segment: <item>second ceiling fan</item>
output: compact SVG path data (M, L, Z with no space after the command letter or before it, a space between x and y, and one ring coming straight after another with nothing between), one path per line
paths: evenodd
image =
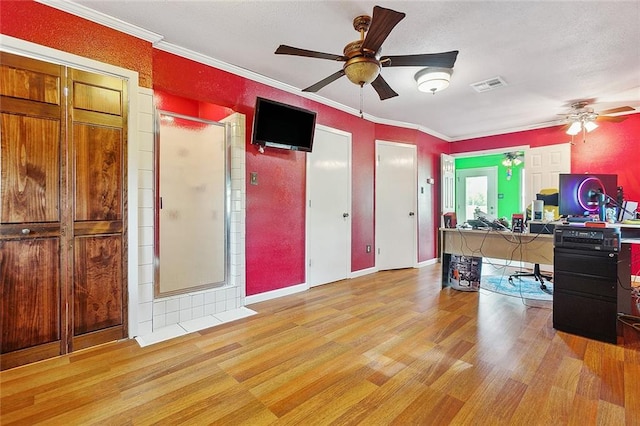
M382 101L399 95L388 85L380 73L382 67L409 66L444 68L448 69L453 68L458 54L458 50L440 53L390 56L380 56L379 52L383 43L395 26L404 18L406 14L375 5L372 18L366 15L356 17L353 22L354 29L360 33L360 39L347 44L344 48L343 55L338 55L297 48L281 44L274 53L289 55L334 60L344 63L343 68L318 82L304 89L305 92L316 92L344 75L352 82L362 87L366 84L371 84L378 94Z
M568 128L566 133L573 136L581 132L585 133L593 130L599 126L594 122L596 121L622 122L627 117L611 115L620 113L634 111L634 108L627 106L623 106L595 112L593 108L589 107L589 101L584 100L571 103L571 112L568 114L564 114L568 123Z

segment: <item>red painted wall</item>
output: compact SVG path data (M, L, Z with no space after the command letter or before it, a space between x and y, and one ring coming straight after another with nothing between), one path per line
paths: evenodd
M571 154L571 173L612 173L618 175L618 185L624 188L625 200L640 201L640 113L627 115L625 120L619 123L605 122L599 123L599 127L587 135L586 140L575 136ZM511 146L526 145L536 147L569 142L572 138L566 134L564 126L548 128L467 140L450 144L450 153L458 153L497 148L507 148ZM640 247L633 245L632 273L640 275Z
M640 113L625 116L625 120L619 123L602 122L597 129L588 134L584 142L581 137L575 137L571 150L571 173L614 173L618 175L618 185L623 186L626 198L630 200L640 200ZM507 148L512 146L525 145L536 147L571 142L571 136L566 135L564 126L558 126L548 128L473 139L450 143L450 153L458 153L469 152L486 149Z
M31 42L127 69L137 71L139 75L139 86L144 87L152 87L152 65L151 58L152 46L149 42L129 36L120 32L95 23L90 22L62 11L31 1L1 0L0 5L0 33Z
M419 144L419 175L435 176L440 152L447 146L444 142L414 130L375 124L327 106L163 51L155 50L153 54L154 89L201 101L228 107L247 115L247 173L257 172L259 185L247 185L246 249L247 267L247 294L251 295L305 283L305 201L306 153L268 149L261 155L251 143L252 121L256 96L268 98L317 111L317 123L352 133L352 271L375 267L375 249L367 254L364 248L368 243L375 248L374 231L374 199L375 139ZM432 205L434 188L430 185L426 189L418 218L421 230L419 241L419 262L436 257L435 229L438 206Z
M318 111L318 124L350 132L353 136L352 199L352 271L375 267L374 252L366 254L363 248L369 243L375 247L374 224L375 139L416 144L418 148L418 186L426 191L419 196L418 211L419 236L418 261L432 260L437 254L436 231L439 221L439 152L451 153L526 144L537 146L568 141L567 137L557 128L531 131L448 144L438 139L414 130L376 124L304 98L162 51L154 50L149 43L34 2L3 0L0 4L0 33L107 63L139 71L141 87L150 87L168 94L239 111L247 116L247 173L258 172L260 185L247 185L246 249L247 269L247 294L252 295L305 282L305 153L270 149L261 155L250 143L253 111L256 95ZM576 146L572 166L574 171L596 171L616 169L630 199L640 199L637 170L639 155L640 116L610 128L607 122L590 136L585 146ZM426 185L427 177L436 177L436 185Z

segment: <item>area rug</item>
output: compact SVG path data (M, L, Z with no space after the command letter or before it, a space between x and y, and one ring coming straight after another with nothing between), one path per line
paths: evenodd
M486 276L482 275L480 288L486 290L514 297L536 300L553 301L553 283L545 280L546 291L542 290L539 282L532 277L528 277L514 278L512 282L509 282L508 275L492 275Z

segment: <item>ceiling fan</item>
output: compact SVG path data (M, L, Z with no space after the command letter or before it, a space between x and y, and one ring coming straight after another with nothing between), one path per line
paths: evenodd
M318 82L304 89L305 92L316 92L344 75L352 82L362 87L366 84L371 84L378 94L381 100L389 99L398 95L387 83L380 73L382 67L409 66L431 67L448 69L453 68L459 51L453 51L440 53L392 56L380 56L380 49L383 43L395 26L405 17L405 13L398 12L393 10L375 6L372 17L365 15L356 17L353 22L354 29L360 33L360 39L347 44L344 48L343 55L332 54L302 49L284 45L278 47L274 54L281 54L333 60L344 63L343 68Z
M565 115L569 125L566 133L573 136L581 132L590 132L599 126L595 122L597 121L621 122L627 118L623 116L614 116L610 115L625 112L634 111L633 107L625 106L604 110L596 113L593 108L588 107L589 101L578 101L571 104L571 112Z

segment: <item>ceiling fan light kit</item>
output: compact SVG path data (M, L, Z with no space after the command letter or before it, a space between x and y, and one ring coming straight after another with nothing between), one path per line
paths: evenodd
M378 76L380 72L380 66L378 62L375 58L358 57L349 61L345 64L344 71L348 79L353 83L361 86L372 83Z
M583 125L586 131L589 132L593 131L594 130L598 127L598 125L592 121L588 121L583 124Z
M449 86L452 70L447 68L435 67L428 67L419 71L414 77L419 91L430 93L434 94L445 89Z
M573 136L578 134L582 129L582 125L581 122L577 121L574 121L567 130L566 133Z

